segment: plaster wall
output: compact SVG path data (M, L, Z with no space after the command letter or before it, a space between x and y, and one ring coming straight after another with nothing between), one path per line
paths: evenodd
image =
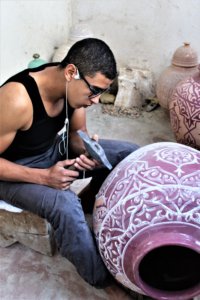
M199 13L200 11L200 0L128 0L45 0L0 0L0 83L2 83L7 77L20 70L26 67L28 63L32 58L33 53L39 52L42 58L46 60L50 60L55 46L59 46L67 41L70 25L85 23L93 30L94 36L104 39L110 46L116 56L119 66L127 66L146 67L151 69L154 73L156 77L170 64L174 51L186 41L191 43L191 45L198 53L200 61L200 45L199 41L200 23Z
M35 53L39 53L42 59L49 61L54 51L54 47L60 44L65 40L67 40L69 28L71 24L71 0L0 0L0 83L3 83L8 77L21 70L27 67L28 63L32 60L32 55Z
M182 46L185 41L190 42L192 47L197 51L200 59L200 44L199 40L200 28L200 0L139 0L103 0L99 1L89 0L72 0L72 18L73 22L86 22L92 28L95 35L109 43L115 54L119 63L125 66L149 67L154 72L156 76L171 63L171 59L174 52L178 47Z

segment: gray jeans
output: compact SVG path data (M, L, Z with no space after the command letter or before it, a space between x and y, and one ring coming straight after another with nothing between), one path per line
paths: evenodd
M0 199L5 201L15 206L34 213L47 220L52 226L54 230L56 242L61 255L65 257L74 264L78 272L86 281L92 285L102 287L106 284L109 274L104 264L98 251L94 237L86 221L83 209L80 200L75 193L70 190L59 190L46 186L36 184L0 181ZM127 142L111 140L99 140L99 142L104 149L107 157L111 164L115 166L128 155L137 149L137 145ZM44 154L16 161L19 164L37 168L47 168L53 165L62 158L58 150L59 139L57 139L54 145ZM87 177L92 176L91 187L95 194L109 173L108 169L100 168L96 170L85 173Z

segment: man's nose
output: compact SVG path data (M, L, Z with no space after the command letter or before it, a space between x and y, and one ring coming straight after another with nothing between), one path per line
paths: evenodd
M97 95L97 96L92 98L91 100L94 104L98 104L99 102L100 96L102 95Z

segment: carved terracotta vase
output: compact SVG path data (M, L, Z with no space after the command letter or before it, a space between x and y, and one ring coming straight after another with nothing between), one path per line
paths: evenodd
M177 86L174 92L170 101L169 100L170 117L172 129L175 135L176 140L180 143L185 144L200 150L200 72L195 76L191 77L186 80L180 82ZM199 72L200 70L200 64L199 66Z
M200 266L200 153L196 150L187 146L176 143L161 142L142 147L128 156L112 171L100 189L95 202L93 225L98 247L102 257L109 271L121 284L138 293L145 294L155 299L163 299L186 300L200 294L200 278L199 274Z
M196 51L190 47L190 43L184 43L184 45L178 48L174 53L172 60L171 66L168 67L163 71L158 79L156 87L156 93L159 100L159 104L164 108L168 110L169 108L169 101L176 86L180 81L193 75L197 73L198 69L198 56Z

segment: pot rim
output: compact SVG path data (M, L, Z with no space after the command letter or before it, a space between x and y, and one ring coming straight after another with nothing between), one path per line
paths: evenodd
M158 299L167 300L187 300L194 297L198 295L200 291L200 283L193 287L189 288L185 290L171 292L157 289L152 287L143 281L139 273L139 266L144 257L150 252L155 249L160 247L169 246L178 246L190 249L200 254L200 231L198 226L192 224L184 223L174 222L170 224L155 224L150 228L146 228L139 233L136 238L131 240L131 244L132 250L131 257L125 253L124 256L123 268L125 273L131 282L133 282L137 287L141 289L143 293L152 297ZM130 273L125 270L129 269L130 271L130 266L132 263L132 267ZM191 237L191 230L193 231L193 235ZM126 268L128 264L129 268Z

